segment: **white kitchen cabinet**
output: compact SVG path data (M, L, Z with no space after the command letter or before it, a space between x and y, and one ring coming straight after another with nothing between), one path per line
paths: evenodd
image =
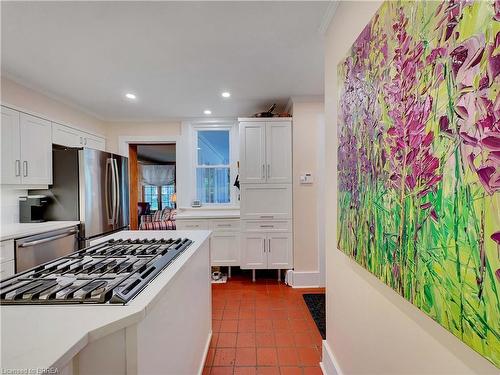
M2 152L2 184L29 185L48 185L52 183L52 156L51 125L49 121L10 109L2 106Z
M292 183L292 139L291 124L287 121L282 122L272 122L266 123L266 160L267 164L266 169L266 177L268 183Z
M2 280L13 275L14 275L15 271L14 240L7 240L0 242L0 280Z
M22 171L22 180L23 184L40 184L47 185L52 184L52 149L51 122L40 118L23 113L21 113L20 118L21 149Z
M292 120L285 118L240 118L240 206L241 228L241 268L252 269L293 269L293 251L292 176Z
M241 255L242 259L241 266L242 269L289 269L293 267L292 238L291 233L255 232L246 232L242 234L241 247Z
M81 136L81 132L73 128L53 122L52 125L52 143L63 146L72 147L79 147L83 146L83 137Z
M64 125L52 122L52 143L59 145L70 147L86 147L90 148L105 151L105 139L101 137L84 132L69 126Z
M88 147L89 148L98 150L105 151L105 142L104 138L95 135L89 134L85 134L83 139L84 143L84 147Z
M281 121L248 121L240 122L240 183L292 183L292 144L291 139L292 135L291 124L290 120L283 120Z
M195 220L189 219L185 220L177 218L176 221L176 229L179 230L209 230L210 224L208 220Z
M176 230L212 230L212 235L210 241L210 250L211 266L240 266L240 219L225 219L227 218L216 219L212 218L202 219L183 218L178 215L176 219Z
M243 184L241 187L241 196L240 207L242 219L261 219L265 220L282 219L292 219L292 188L291 184Z
M267 251L268 264L268 268L273 269L288 269L293 267L292 255L292 237L291 233L268 233L267 238L268 242Z
M231 232L214 232L211 237L210 241L211 251L211 265L224 266L236 266L240 265L239 252L240 242L239 233Z
M21 164L20 121L20 116L19 112L2 106L1 111L2 116L1 121L1 184L21 184Z
M240 268L245 269L267 269L267 256L266 252L267 240L267 234L265 233L251 232L253 233L242 233L241 240L241 256L242 260L241 263Z
M266 181L267 166L266 159L266 123L244 122L240 124L240 183L265 183Z

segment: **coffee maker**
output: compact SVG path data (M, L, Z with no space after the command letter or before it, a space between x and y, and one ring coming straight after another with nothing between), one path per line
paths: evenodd
M19 217L20 223L37 223L45 221L44 216L45 210L47 206L48 201L48 197L44 195L29 195L19 197L19 205L20 213Z

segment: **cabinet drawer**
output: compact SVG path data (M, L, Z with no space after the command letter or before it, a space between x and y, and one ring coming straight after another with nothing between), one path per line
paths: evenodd
M176 223L176 228L179 230L209 230L210 226L209 227L209 222L206 220L178 220L177 218Z
M243 231L248 232L252 232L256 231L263 232L292 232L291 224L291 220L275 221L267 221L261 220L257 221L249 220L245 220L242 225Z
M11 261L5 262L0 264L0 280L2 280L15 274L15 269L14 260L9 260Z
M214 231L239 231L240 227L240 221L237 219L215 219L211 220L211 229Z
M0 242L0 263L2 263L15 260L14 259L14 240L8 240Z

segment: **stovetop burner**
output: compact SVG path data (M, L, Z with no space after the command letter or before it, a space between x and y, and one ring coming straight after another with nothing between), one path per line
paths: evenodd
M155 277L186 249L193 243L190 239L129 240L112 240L83 249L68 256L62 257L15 275L0 282L0 304L75 304L82 303L105 304L125 304L143 290L151 280Z

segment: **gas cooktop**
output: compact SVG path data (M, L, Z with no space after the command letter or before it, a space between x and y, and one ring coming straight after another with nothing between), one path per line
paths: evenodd
M46 304L125 304L143 290L161 271L167 267L186 249L193 243L188 239L155 239L147 240L129 239L127 240L112 240L89 247L64 257L59 258L0 281L0 304L8 305Z

